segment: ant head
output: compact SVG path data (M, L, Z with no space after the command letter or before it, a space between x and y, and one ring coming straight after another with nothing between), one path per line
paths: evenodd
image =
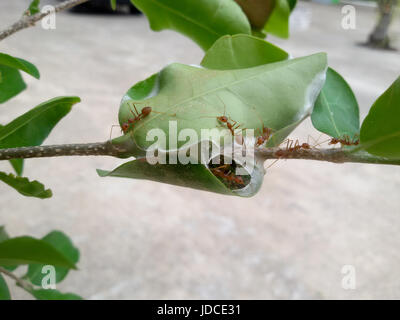
M123 123L121 127L123 132L126 133L127 132L129 128L129 124L127 123Z
M145 107L141 110L141 113L143 117L144 117L150 114L152 110L152 108L148 106L147 106Z
M300 146L304 149L310 149L311 148L309 144L308 143L304 143Z
M263 137L258 137L257 140L257 145L260 145L264 143L264 141Z
M280 157L284 156L285 154L286 153L282 150L278 150L275 152L275 156Z
M227 123L228 122L228 118L225 116L224 116L217 117L218 120L222 122Z

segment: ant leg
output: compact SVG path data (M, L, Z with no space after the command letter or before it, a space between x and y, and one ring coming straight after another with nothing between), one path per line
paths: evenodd
M266 166L268 167L264 170L267 170L275 164L279 159L274 160L269 166Z
M110 131L110 135L109 139L111 142L113 128L115 127L119 127L119 125L112 125Z
M135 105L133 102L133 106L137 115L140 116L140 114L137 110Z

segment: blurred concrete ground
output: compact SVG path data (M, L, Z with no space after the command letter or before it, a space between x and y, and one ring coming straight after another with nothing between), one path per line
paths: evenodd
M201 299L363 298L400 298L400 167L348 164L341 165L302 161L280 161L268 171L262 190L255 197L248 199L233 198L145 181L98 177L94 168L112 169L124 161L111 158L97 157L65 158L26 160L25 175L44 183L54 191L54 198L44 201L22 197L4 184L0 185L0 220L14 236L27 234L40 237L55 228L68 233L81 251L80 270L72 273L58 288L63 291L72 291L90 299L168 299L195 298ZM116 15L87 15L62 13L57 16L57 30L43 31L39 26L22 31L0 43L0 51L30 60L40 68L42 77L40 81L25 77L29 87L23 94L0 107L0 123L5 123L45 100L60 95L79 95L82 100L51 134L45 144L102 141L108 138L111 125L116 124L120 98L129 87L172 62L195 64L200 62L203 53L193 42L172 31L152 32L144 16ZM376 20L373 8L357 7L357 27L354 31L341 29L341 6L329 6L300 2L293 16L292 33L290 40L269 38L296 57L322 51L328 52L330 65L341 73L351 84L359 101L362 119L374 101L400 74L400 53L372 50L355 45L365 40ZM29 1L4 1L0 5L0 25L4 27L19 18ZM356 290L344 290L341 285L343 265L353 265L356 271ZM307 120L292 136L306 140L309 133L316 139L319 135ZM400 48L400 26L398 18L390 31L396 47ZM16 298L27 297L18 288L12 291ZM1 163L0 170L10 170L8 163Z

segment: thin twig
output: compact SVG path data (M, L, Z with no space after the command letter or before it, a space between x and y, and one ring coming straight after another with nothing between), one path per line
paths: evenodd
M16 148L0 149L0 160L5 160L21 158L37 158L46 157L69 156L112 156L117 157L128 151L126 148L113 144L109 141L99 143L75 144L50 145L44 146L22 147Z
M0 149L0 160L7 160L21 158L35 158L65 156L107 156L120 157L132 152L131 146L124 144L116 144L109 141L100 143L70 144L27 147ZM356 151L349 149L336 148L316 149L302 149L287 151L289 150L278 148L256 148L257 155L265 159L299 159L325 161L335 163L344 163L348 162L361 163L400 165L400 160L374 156L364 151Z
M255 151L266 160L269 159L295 159L314 160L331 162L336 163L344 163L348 162L359 163L382 164L400 165L400 159L390 159L382 157L378 157L370 154L364 151L353 152L355 150L338 148L314 149L301 149L289 151L285 149L275 148L259 148Z
M28 291L30 291L34 288L33 287L31 284L24 280L20 278L14 274L3 267L0 267L0 273L2 273L16 281L16 283L24 289Z
M40 12L31 16L23 15L19 20L2 31L0 31L0 41L13 34L23 29L34 26L35 22L39 21L52 12L48 11L46 12ZM73 7L88 1L90 0L67 0L54 7L56 13Z

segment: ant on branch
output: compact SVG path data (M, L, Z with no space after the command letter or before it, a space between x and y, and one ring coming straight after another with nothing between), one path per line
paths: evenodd
M349 136L344 136L344 138L343 139L333 138L330 140L328 144L330 145L334 145L339 143L343 146L344 145L348 146L357 145L359 144L359 140L356 136L352 141Z
M271 136L272 132L273 132L272 129L264 127L263 126L263 131L262 135L257 137L256 143L256 147L257 146L263 145L266 141L268 141Z

